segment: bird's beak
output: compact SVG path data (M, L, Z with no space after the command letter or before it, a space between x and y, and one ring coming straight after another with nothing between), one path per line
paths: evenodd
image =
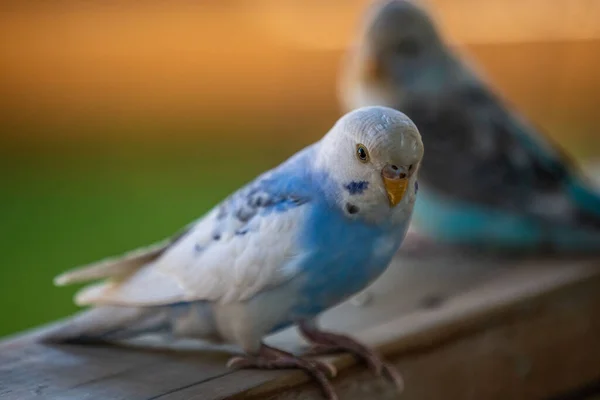
M402 199L408 187L408 174L405 168L399 166L387 164L382 170L381 174L390 205L391 207L395 207Z
M366 82L376 82L381 80L382 76L382 72L380 64L377 57L373 55L368 55L364 61L362 75L363 80Z

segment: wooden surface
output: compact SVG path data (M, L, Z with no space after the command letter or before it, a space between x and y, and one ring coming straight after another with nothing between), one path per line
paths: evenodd
M323 325L328 328L350 333L378 348L396 363L406 380L406 391L400 398L385 381L375 378L346 354L331 359L342 370L335 382L342 399L510 399L550 398L600 382L600 260L561 261L543 260L516 261L446 254L442 251L428 256L400 255L382 278L357 299L342 305L324 315ZM165 344L152 337L117 346L48 346L35 343L35 332L10 339L0 344L0 398L9 400L42 399L195 399L210 400L234 398L320 399L320 394L300 371L228 371L224 363L235 349L203 346L191 341ZM302 345L295 331L289 330L268 339L270 343L292 350L300 350Z

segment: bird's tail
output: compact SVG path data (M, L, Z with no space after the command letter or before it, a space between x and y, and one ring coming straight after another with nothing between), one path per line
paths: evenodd
M155 333L168 330L170 326L170 319L167 310L161 307L127 307L103 306L84 311L66 320L51 326L37 336L37 341L48 343L93 343L126 339L146 333Z
M568 189L571 197L581 209L585 211L590 217L595 219L597 226L600 226L600 189L591 185L591 182L587 182L585 179L578 177L577 179L573 179L569 182Z

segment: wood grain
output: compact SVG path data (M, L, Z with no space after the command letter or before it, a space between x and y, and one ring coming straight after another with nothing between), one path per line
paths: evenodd
M369 302L361 306L346 303L324 314L323 325L327 328L351 333L391 357L404 375L407 387L402 399L531 399L559 395L600 380L600 260L536 260L520 261L451 253L429 251L427 256L406 253L396 258L388 271L368 291ZM44 399L200 399L205 400L258 398L295 399L320 399L320 394L303 373L296 371L228 371L224 364L234 349L203 346L191 341L166 343L152 337L114 346L49 346L36 343L33 332L0 343L0 398L9 400ZM397 394L386 382L373 376L347 354L330 358L342 371L335 383L342 399L396 398ZM292 329L268 339L271 344L297 351L304 345Z

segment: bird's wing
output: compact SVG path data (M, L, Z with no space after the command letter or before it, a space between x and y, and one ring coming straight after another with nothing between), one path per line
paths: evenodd
M547 137L529 125L486 88L478 84L458 86L433 99L427 96L414 96L406 111L423 133L424 143L427 149L425 162L430 165L420 173L423 180L433 182L433 186L448 194L475 203L567 223L580 222L587 219L587 212L569 197L566 188L577 174L573 163L563 151ZM452 166L448 166L449 156L452 160Z
M488 104L491 108L489 117L498 141L505 137L515 138L511 142L512 149L507 149L513 155L521 153L520 158L510 158L511 166L517 173L526 176L533 193L526 208L529 213L549 220L591 228L595 230L600 229L600 195L582 174L574 160L564 151L560 145L552 141L550 137L542 133L540 129L528 123L516 113L511 111L498 100L490 96Z
M224 302L247 299L264 289L280 284L294 276L304 253L298 244L298 233L314 193L310 189L309 171L307 167L312 148L308 148L277 168L263 175L231 196L196 223L172 245L164 249L158 256L126 275L118 274L106 282L86 287L76 295L76 302L81 305L93 304L132 305L157 305L198 300L206 300Z
M67 285L105 278L115 278L128 276L140 268L155 260L159 257L191 229L193 228L193 223L171 238L143 248L134 250L118 257L106 259L101 261L79 267L65 272L55 277L54 281L57 286Z

